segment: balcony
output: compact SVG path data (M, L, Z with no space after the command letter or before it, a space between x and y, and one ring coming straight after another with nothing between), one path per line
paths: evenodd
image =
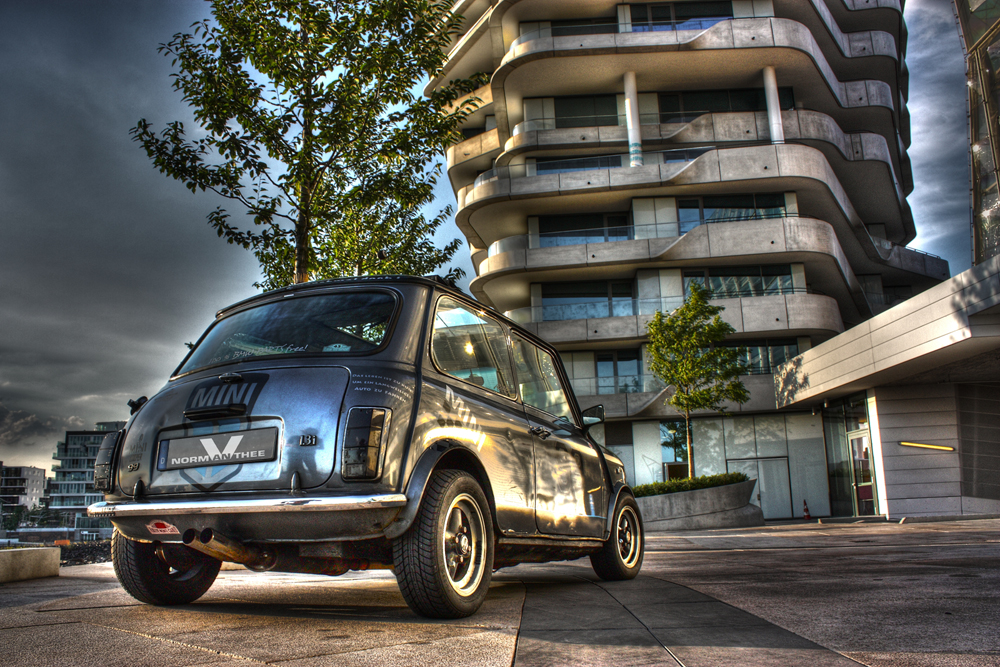
M507 252L532 249L657 238L670 238L685 234L704 224L731 223L752 220L779 219L788 217L784 210L768 209L726 209L710 216L701 216L697 219L683 220L673 223L665 223L582 229L522 235L505 238L491 244L487 250L487 258Z
M622 33L704 31L721 22L732 20L732 15L724 16L709 16L660 21L622 23L610 22L598 24L592 23L583 23L572 25L561 25L544 27L523 33L511 43L509 50L513 50L521 45L535 40L590 35L602 35Z
M653 299L618 299L588 302L518 308L504 313L509 319L521 324L543 322L634 316L638 314L646 314L651 315L658 311L669 312L683 304L684 298L679 296Z
M473 188L495 181L540 176L545 176L597 170L625 168L630 167L630 154L619 154L579 158L555 160L497 167L485 172L475 179ZM692 162L698 157L715 148L713 146L693 149L684 149L642 153L642 166L648 166Z
M660 392L664 387L662 381L654 375L641 374L621 376L581 378L573 378L570 382L576 396L585 396Z

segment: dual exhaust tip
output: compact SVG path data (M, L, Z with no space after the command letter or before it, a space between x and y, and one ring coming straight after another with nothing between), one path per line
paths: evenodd
M205 528L199 532L193 528L185 531L182 537L183 544L202 553L221 561L240 563L253 570L270 570L275 566L277 559L275 553L259 546L244 544L217 533L211 528Z

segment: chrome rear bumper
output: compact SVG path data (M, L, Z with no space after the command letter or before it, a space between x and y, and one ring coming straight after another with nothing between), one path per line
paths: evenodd
M384 494L386 495L312 498L292 498L173 502L98 502L88 507L88 515L92 517L119 518L127 517L230 514L289 512L329 512L394 508L406 506L407 498L402 494Z

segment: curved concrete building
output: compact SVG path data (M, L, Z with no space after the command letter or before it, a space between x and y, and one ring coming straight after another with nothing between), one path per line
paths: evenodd
M559 347L582 405L603 404L607 410L604 441L630 465L629 482L641 484L686 474L683 423L664 402L666 393L645 366L646 325L655 311L675 309L695 282L706 285L736 331L728 344L747 348L749 403L732 407L732 416L700 415L693 426L696 475L742 470L759 480L759 501L768 519L801 516L806 502L813 516L879 513L860 472L847 499L837 497L844 485L830 482L852 474L864 452L845 452L813 411L776 410L773 371L778 365L949 277L946 261L906 247L916 234L906 197L912 189L905 56L906 29L896 0L740 0L618 4L607 0L459 0L453 10L465 18L442 74L427 90L454 77L488 71L491 82L474 94L482 103L463 128L465 139L448 150L446 167L457 198L456 221L469 242L476 273L472 293Z

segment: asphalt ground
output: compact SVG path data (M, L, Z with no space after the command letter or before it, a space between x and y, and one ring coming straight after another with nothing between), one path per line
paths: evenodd
M195 604L169 608L142 605L120 590L109 563L62 568L61 577L0 585L0 664L13 666L279 665L525 665L670 665L699 666L755 665L1000 666L1000 520L904 524L787 524L748 529L648 535L643 573L633 582L600 582L586 561L521 566L496 572L489 597L478 615L455 621L430 621L414 615L403 602L390 572L353 573L336 578L225 569L209 592Z

